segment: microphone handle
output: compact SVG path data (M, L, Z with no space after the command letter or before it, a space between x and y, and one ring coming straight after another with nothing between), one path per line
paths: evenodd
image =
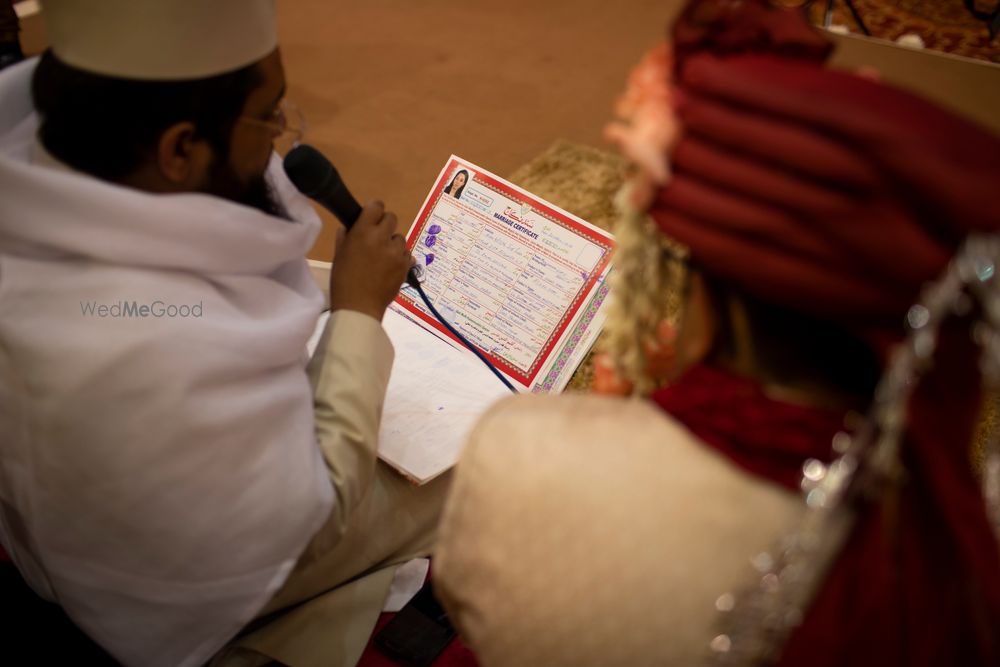
M360 216L362 208L342 181L332 192L320 195L314 195L314 199L332 213L344 224L348 231ZM421 269L415 264L408 272L406 280L407 284L416 289L420 285Z
M330 193L316 193L311 195L315 201L331 212L343 223L346 228L350 229L363 212L361 206L342 182Z

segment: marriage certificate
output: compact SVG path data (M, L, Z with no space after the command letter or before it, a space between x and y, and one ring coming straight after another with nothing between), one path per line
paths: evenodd
M440 314L483 352L520 391L541 392L561 391L594 341L602 326L613 238L606 232L463 159L452 155L438 177L409 232L407 242L423 271L423 288ZM414 289L404 289L395 303L409 316L447 339L453 336L428 312Z

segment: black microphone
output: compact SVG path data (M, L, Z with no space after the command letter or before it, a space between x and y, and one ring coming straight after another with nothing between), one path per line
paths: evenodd
M285 172L291 181L301 193L317 202L333 214L349 229L361 214L362 208L349 191L332 163L313 146L301 144L291 150L284 159L283 164Z
M290 180L301 193L320 204L334 215L349 229L361 214L362 208L347 188L333 164L314 147L304 144L299 144L286 155L283 162L284 169ZM415 264L408 273L406 282L416 289L420 283L420 270Z

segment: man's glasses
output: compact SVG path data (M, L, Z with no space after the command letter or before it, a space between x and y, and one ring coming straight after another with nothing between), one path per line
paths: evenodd
M271 130L275 150L282 156L302 141L306 127L305 119L298 107L284 98L275 109L269 118L265 119L248 116L240 116L239 120L261 127Z

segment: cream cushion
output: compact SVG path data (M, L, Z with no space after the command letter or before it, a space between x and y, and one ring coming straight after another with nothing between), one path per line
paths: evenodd
M694 665L704 659L718 619L714 604L720 594L754 579L749 560L794 526L802 511L797 496L742 472L653 405L643 401L587 396L521 396L502 401L484 416L471 435L444 512L434 569L437 589L460 632L485 667L532 666Z

